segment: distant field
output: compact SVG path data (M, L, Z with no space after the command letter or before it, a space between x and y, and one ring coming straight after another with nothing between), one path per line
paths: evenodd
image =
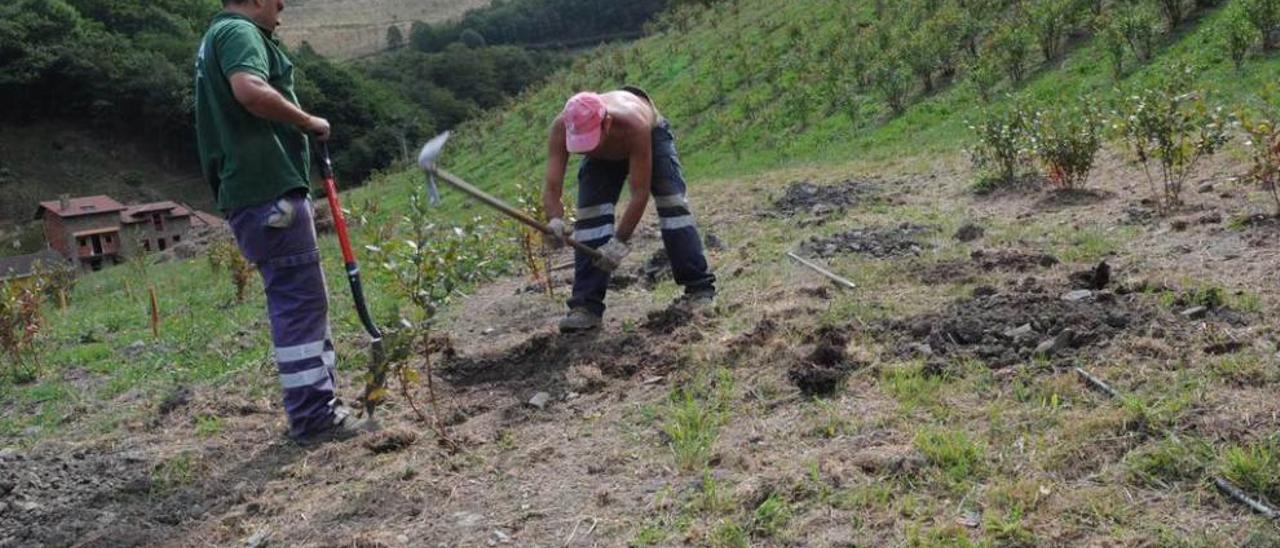
M306 41L321 55L338 58L350 58L377 52L386 48L386 30L392 26L400 27L407 40L409 28L413 21L436 22L457 18L469 10L487 5L489 0L294 0L287 7L280 33L281 38L290 46L296 46Z

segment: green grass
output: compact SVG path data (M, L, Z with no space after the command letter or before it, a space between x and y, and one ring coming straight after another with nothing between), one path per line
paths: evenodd
M1241 446L1233 446L1226 448L1221 457L1221 470L1225 477L1248 492L1262 497L1274 503L1280 500L1280 440L1268 439Z
M985 449L963 431L928 428L918 432L914 440L915 447L934 465L941 469L948 478L956 483L973 480L982 471L985 454Z

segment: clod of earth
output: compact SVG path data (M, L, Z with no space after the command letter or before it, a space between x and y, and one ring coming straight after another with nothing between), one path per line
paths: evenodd
M373 433L367 436L363 442L363 446L370 451L376 454L380 454L398 451L406 448L416 442L418 437L416 433L410 430L397 428L380 432Z
M971 223L967 223L960 227L954 235L953 238L961 242L970 242L982 238L985 234L985 229L977 224Z
M811 343L800 349L804 355L789 368L788 377L806 396L824 396L834 394L853 371L865 365L849 357L845 351L849 342L848 335L835 328L828 327L820 330Z
M1111 283L1111 268L1109 264L1104 261L1091 269L1072 273L1069 278L1073 288L1086 290L1103 290Z
M665 247L660 247L637 269L636 277L644 281L646 288L651 289L660 283L672 277L671 263L666 251Z
M918 239L919 236L932 232L933 228L904 223L897 227L891 228L865 228L850 230L824 238L815 236L801 246L802 255L830 258L839 254L858 254L871 256L877 258L887 258L908 255L919 255L925 247Z
M824 216L872 199L878 191L878 187L872 183L847 180L840 183L829 185L819 185L810 181L799 181L789 185L783 195L774 202L774 209L786 216L792 216L802 213L808 213L818 216Z
M184 386L176 389L167 394L158 406L157 413L161 416L167 415L181 407L189 404L192 398L192 392L190 388Z
M684 307L672 305L649 313L642 327L648 330L661 334L671 334L681 327L686 325L692 320L694 316L693 312Z

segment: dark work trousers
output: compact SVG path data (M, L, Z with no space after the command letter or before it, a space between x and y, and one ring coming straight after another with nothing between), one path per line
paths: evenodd
M274 202L240 208L230 213L229 221L239 247L244 256L258 267L264 286L277 366L283 390L283 402L289 420L291 436L301 436L330 427L334 421L336 356L329 327L326 282L320 265L311 202L299 192Z
M651 193L659 215L659 225L664 246L670 259L675 281L684 287L686 293L714 292L715 276L710 272L700 236L686 198L686 187L675 147L674 137L667 121L663 120L652 132L652 174ZM629 173L629 161L610 161L587 158L582 161L578 175L577 218L573 237L591 248L598 248L613 238L615 227L615 208ZM606 310L604 302L610 274L594 266L589 256L575 252L575 277L572 296L568 303L569 308L584 308L599 316Z

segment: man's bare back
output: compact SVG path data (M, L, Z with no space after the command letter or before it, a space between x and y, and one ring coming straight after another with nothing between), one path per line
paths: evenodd
M585 156L606 160L624 160L629 158L635 144L635 140L643 140L646 144L651 137L651 131L659 124L660 116L657 110L650 102L627 91L620 90L599 94L605 104L612 124L611 130L605 135L598 148Z

